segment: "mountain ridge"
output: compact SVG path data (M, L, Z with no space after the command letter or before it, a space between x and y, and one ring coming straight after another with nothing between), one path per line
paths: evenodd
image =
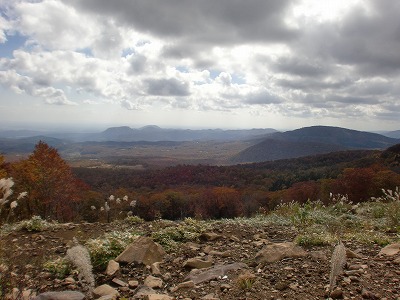
M232 158L232 161L238 163L257 162L282 159L293 158L311 155L320 154L353 149L383 149L394 145L400 142L400 140L381 135L380 134L337 127L325 126L311 126L284 132L273 133L269 137L242 151Z

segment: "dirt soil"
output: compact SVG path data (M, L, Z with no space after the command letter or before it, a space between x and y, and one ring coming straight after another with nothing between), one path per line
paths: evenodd
M307 256L299 258L287 258L273 263L257 264L254 258L266 243L292 241L296 235L295 228L275 226L256 227L219 224L210 231L222 236L219 240L183 244L179 250L168 254L164 262L160 265L161 275L154 275L163 279L164 286L156 291L161 294L167 294L178 299L203 299L212 293L215 299L328 299L327 288L329 281L330 268L333 246L305 248ZM0 262L4 262L1 270L3 297L17 287L20 291L29 289L37 294L47 291L58 291L74 289L79 291L83 288L75 274L69 276L76 279L76 283L72 284L56 278L43 269L43 263L52 258L64 256L74 237L82 244L88 239L101 236L103 233L114 230L115 225L98 223L73 224L64 224L56 229L50 229L35 233L24 231L12 232L0 237ZM347 258L344 274L338 278L338 296L347 299L400 299L400 283L399 254L391 256L377 256L382 246L374 245L360 245L344 241L345 246L358 254L359 258ZM246 269L231 271L225 276L198 285L194 288L187 289L183 288L173 292L171 288L184 281L190 271L182 266L183 262L190 258L205 255L206 246L211 246L214 251L230 254L213 256L213 264L228 264L236 262L242 262L248 265ZM115 277L125 282L136 279L140 285L151 272L149 267L138 265L123 265L114 277L106 276L103 271L95 273L96 285L106 283L118 289L122 299L134 299L135 289L117 286L112 280ZM238 277L246 272L253 278L245 288L238 280ZM140 225L140 230L147 235L151 235L151 227L148 222Z

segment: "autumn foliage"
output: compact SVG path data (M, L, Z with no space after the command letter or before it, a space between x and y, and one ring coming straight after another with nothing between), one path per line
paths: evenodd
M347 195L353 203L361 202L380 195L382 189L393 189L400 184L400 175L394 165L397 155L394 159L387 152L381 159L377 151L361 151L347 152L273 162L265 162L256 164L229 166L183 165L154 170L108 169L71 168L60 156L57 150L40 141L27 159L5 166L3 159L0 155L0 176L14 177L16 193L26 191L29 195L18 203L16 219L26 218L35 215L60 221L79 220L105 222L109 220L122 219L129 215L136 215L146 220L163 219L181 219L188 217L210 219L230 218L240 216L251 216L262 211L270 210L280 203L293 201L304 203L310 200L320 200L327 204L331 201L329 193ZM123 202L123 198L130 199Z
M81 200L80 195L84 186L74 177L68 164L61 158L56 149L49 146L45 142L40 142L36 145L32 154L26 159L12 165L12 175L15 181L17 190L29 192L24 202L19 204L21 217L28 217L34 215L38 215L44 218L48 218L61 221L72 220L74 216L74 205Z

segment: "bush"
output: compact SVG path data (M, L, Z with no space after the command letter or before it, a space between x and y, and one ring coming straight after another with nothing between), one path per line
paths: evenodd
M100 237L96 239L91 239L86 242L86 246L90 254L92 264L94 268L100 270L104 270L108 264L109 260L113 259L119 255L138 235L129 231L112 231L114 232L107 233Z
M164 228L152 234L153 239L164 247L166 251L176 250L179 244L180 243L191 241L197 241L200 235L206 231L210 229L210 225L203 221L198 221L190 218L186 218L182 223L177 226L172 226Z
M24 229L28 231L39 232L54 226L54 224L50 223L45 220L44 220L39 216L33 216L30 220L26 220L22 221L18 224L17 225L17 229L20 230L24 230Z
M58 259L48 261L43 264L44 269L52 274L56 277L60 279L64 279L67 275L71 273L72 267L69 261L65 258L56 258Z

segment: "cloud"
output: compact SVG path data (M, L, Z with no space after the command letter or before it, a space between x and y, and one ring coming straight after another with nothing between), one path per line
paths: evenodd
M0 15L0 44L3 43L4 43L7 41L6 30L7 32L10 28L10 25L7 20Z
M389 113L390 104L396 102L400 95L400 20L397 15L400 3L388 0L346 1L290 0L275 1L257 0L244 1L238 0L186 0L145 1L67 0L19 1L3 0L0 4L0 42L12 49L8 36L22 36L21 42L0 59L1 82L5 87L43 99L50 104L74 104L70 99L91 99L86 104L106 101L129 110L170 110L227 111L240 114L241 110L273 113L283 116L326 118L342 118L355 115L373 117L395 115ZM332 11L339 4L340 9Z
M291 2L287 0L275 1L253 0L244 2L240 0L222 0L218 1L208 0L199 1L195 0L181 1L177 0L161 1L150 0L146 1L124 1L88 0L83 1L69 0L64 2L72 5L79 10L84 10L88 13L100 15L105 18L111 18L124 25L134 27L138 30L160 38L165 38L197 42L214 45L219 44L234 44L238 42L259 41L281 41L285 39L295 37L297 31L286 24L284 16Z
M190 91L189 86L186 82L180 81L174 78L168 79L148 79L144 81L147 85L147 92L149 95L164 96L190 96Z
M121 106L129 110L137 110L139 109L138 105L137 105L132 102L128 100L122 100L121 102Z
M13 71L0 71L0 83L4 86L9 88L13 90L17 93L23 93L44 99L45 102L49 104L66 105L76 105L76 103L69 100L61 89L57 89L52 87L41 87L36 85L32 79L26 76L23 76Z

